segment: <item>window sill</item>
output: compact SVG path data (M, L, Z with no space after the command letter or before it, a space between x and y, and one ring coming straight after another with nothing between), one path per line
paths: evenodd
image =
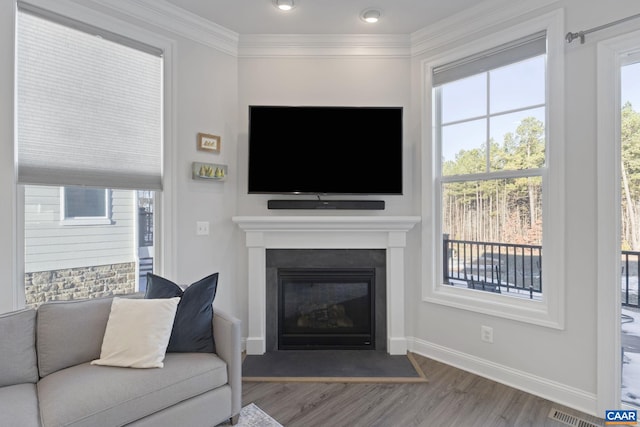
M439 284L434 286L425 285L423 292L423 301L443 305L460 309L508 319L537 325L555 329L564 329L561 314L557 308L551 307L546 301L550 298L545 294L542 300L533 300L502 294L496 294L484 291L459 288L448 285Z
M108 225L112 225L115 223L111 219L107 218L75 218L71 219L65 219L60 221L61 226L93 226Z

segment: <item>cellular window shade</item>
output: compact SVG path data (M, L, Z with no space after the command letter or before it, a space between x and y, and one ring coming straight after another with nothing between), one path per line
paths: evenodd
M546 31L542 31L531 35L496 47L455 61L432 68L432 86L436 87L444 84L484 72L541 55L546 53Z
M110 188L161 190L162 186L162 57L115 42L21 10L18 14L17 37L17 160L18 183L67 186L76 185Z

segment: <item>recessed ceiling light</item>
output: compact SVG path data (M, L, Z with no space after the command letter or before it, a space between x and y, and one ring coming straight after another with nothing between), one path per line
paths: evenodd
M381 16L381 14L380 10L374 9L367 9L362 12L360 16L362 20L368 23L374 23L378 22Z
M294 1L292 0L273 0L274 5L279 9L284 11L288 11L292 9L294 6Z

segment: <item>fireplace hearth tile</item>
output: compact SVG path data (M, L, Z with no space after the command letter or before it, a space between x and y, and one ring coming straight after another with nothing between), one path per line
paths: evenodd
M268 352L262 355L247 355L243 363L243 380L248 381L294 381L298 379L312 379L323 381L330 378L339 381L347 378L389 381L395 380L399 382L410 381L422 382L426 381L424 375L418 366L412 359L413 355L390 355L384 351L366 350L288 350Z

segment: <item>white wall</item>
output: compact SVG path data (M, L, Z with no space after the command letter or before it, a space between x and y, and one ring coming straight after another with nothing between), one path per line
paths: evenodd
M410 114L410 62L408 58L334 57L295 57L243 58L239 59L239 120L240 126L238 142L239 154L238 170L239 174L238 215L277 215L290 214L301 215L318 214L312 211L267 211L267 199L290 198L286 196L247 195L247 155L248 105L254 105L383 106L403 106L405 118ZM405 167L403 178L404 196L360 197L366 199L386 200L385 211L372 211L371 214L390 215L400 215L415 214L413 178L414 166L412 154L415 148L408 127L409 122L405 121L403 163ZM333 147L336 156L340 156L340 147ZM338 215L346 212L332 212Z
M235 275L234 249L237 245L238 233L230 218L234 214L239 174L236 168L237 158L237 59L197 43L181 40L178 47L177 64L176 112L178 125L176 142L177 150L175 205L176 233L175 243L176 267L176 280L182 283L191 283L214 272L220 272L215 307L219 306L235 314L239 304L236 295L236 289L239 285ZM226 182L196 181L191 179L191 166L193 161L228 164L228 173ZM196 150L196 135L199 131L221 136L221 153L215 154ZM210 236L196 236L196 221L208 221L210 225Z
M13 133L14 116L13 99L13 84L14 74L13 61L8 59L14 57L14 13L15 5L13 1L2 0L0 4L0 57L5 58L0 67L0 200L3 200L0 204L0 312L10 311L15 307L16 297L14 289L15 273L15 255L14 238L15 210Z

